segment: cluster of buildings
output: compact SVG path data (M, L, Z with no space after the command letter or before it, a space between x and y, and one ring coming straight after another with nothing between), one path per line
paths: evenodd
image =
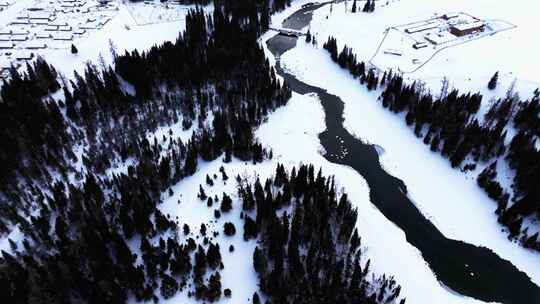
M457 13L455 14L447 14L423 21L409 24L405 26L404 32L413 37L416 42L412 46L413 48L418 49L424 48L429 46L429 44L436 46L445 44L473 34L484 32L486 29L486 23L483 21L477 18L464 13Z
M34 2L18 12L6 11L0 11L0 19L4 19L0 27L0 78L14 62L32 59L36 50L52 48L59 49L69 49L74 40L85 35L89 32L100 29L108 23L118 12L118 3L107 0L34 0ZM8 0L0 0L0 9L4 3Z
M484 31L486 27L486 23L478 18L469 15L463 14L446 14L441 17L441 19L446 21L449 25L449 29L450 33L458 37L460 37Z
M386 31L391 35L385 36L383 54L392 55L393 59L385 55L385 60L388 60L403 67L409 67L411 71L416 69L420 63L430 59L436 50L456 45L500 31L501 26L493 21L484 21L465 13L455 13L451 14L437 15L425 20L412 22L407 24L391 27Z

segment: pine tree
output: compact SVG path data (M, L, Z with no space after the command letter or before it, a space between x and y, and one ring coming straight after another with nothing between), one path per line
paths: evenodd
M253 256L253 262L254 268L257 273L262 276L266 274L267 266L266 258L264 254L259 248L260 247L256 247Z
M496 72L492 77L490 80L488 84L488 88L489 90L493 90L497 87L498 81L499 72Z
M176 293L179 287L178 283L175 279L168 275L162 272L161 279L162 277L160 291L164 299L168 299L174 296Z
M208 174L206 176L206 184L210 186L213 186L214 184L213 180L212 180Z
M207 256L207 262L209 266L213 269L216 269L222 262L222 258L220 252L220 248L218 244L216 244L210 243L209 247L208 248L206 256Z
M211 302L217 301L221 296L222 292L221 287L222 289L220 274L217 272L212 275L211 275L209 279L208 288L206 294L204 295L205 299Z
M246 241L252 238L258 237L257 236L258 232L258 228L256 222L248 216L246 215L244 218L244 234L243 236Z
M366 1L366 2L363 8L363 12L369 12L370 10L371 4L371 0L370 0Z
M200 235L202 236L206 236L207 228L205 224L203 222L200 227Z
M225 171L224 167L222 165L219 170L222 175L222 179L223 181L227 181L229 177L228 176Z
M357 9L357 0L354 0L353 2L352 11L351 9L352 13L356 13Z
M369 8L369 12L374 12L375 10L375 4L376 6L375 0L371 0L371 4Z
M206 200L207 198L207 196L202 185L199 185L199 189L198 198L202 201Z
M236 234L236 229L233 223L229 222L226 222L224 225L224 234L228 236L232 236Z
M439 151L440 138L438 134L433 138L433 139L430 147L431 151L435 152Z
M529 248L534 248L536 246L538 237L539 236L539 232L536 232L536 233L526 239L524 243L524 247Z
M261 304L260 298L257 292L254 292L253 296L252 297L252 303L255 304Z
M225 193L223 193L223 197L221 201L221 203L220 210L225 213L229 212L232 208L232 199Z

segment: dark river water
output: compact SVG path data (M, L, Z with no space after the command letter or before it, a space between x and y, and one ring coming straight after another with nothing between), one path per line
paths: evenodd
M442 284L461 294L485 301L516 304L540 304L540 288L532 282L527 275L519 270L510 262L501 258L489 249L446 238L416 207L407 196L407 189L405 183L384 171L380 164L377 151L373 145L365 143L351 135L343 126L343 102L338 96L330 94L324 89L306 84L282 69L278 57L296 46L297 38L277 35L267 41L268 48L277 57L276 70L285 80L294 92L301 94L313 92L319 95L325 114L326 130L319 135L320 142L326 150L325 158L331 162L352 167L366 180L370 188L370 200L386 217L404 231L407 241L421 252L423 257ZM308 25L311 19L311 11L323 5L323 4L297 11L283 22L284 28L301 29ZM439 303L437 299L425 299L425 303ZM481 216L493 216L488 214Z

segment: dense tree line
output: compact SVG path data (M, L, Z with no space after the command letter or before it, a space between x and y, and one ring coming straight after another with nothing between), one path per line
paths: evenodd
M338 50L336 38L330 36L327 41L323 44L323 48L329 52L332 60L337 63L338 63L340 67L349 70L352 75L356 78L358 78L361 84L366 84L369 90L373 90L376 89L379 82L377 77L373 70L374 69L366 69L366 65L363 61L359 62L358 61L355 54L353 54L352 49L345 45L341 51Z
M142 158L138 165L130 167L127 174L115 175L111 178L99 178L90 173L80 188L68 182L56 182L50 190L52 194L40 193L39 212L28 219L20 218L18 224L24 236L23 248L17 248L16 244L12 243L13 254L2 252L0 275L3 297L10 303L72 302L76 299L93 303L124 303L129 295L134 295L137 300L152 300L159 289L160 295L167 299L186 286L192 272L195 277L196 297L210 301L217 300L211 281L207 282L197 278L216 268L208 257L210 268L204 264L191 262L190 253L196 249L193 239L180 240L176 233L178 225L166 217L157 209L163 189L173 181L173 176L162 176L160 161L148 146L142 146L150 155L149 159ZM135 238L141 238L138 245L143 263L139 266L135 263L137 256L127 242ZM210 245L203 256L216 256L214 245ZM201 246L196 253L203 251Z
M253 24L258 24L261 26L261 30L264 31L268 29L270 21L270 14L281 11L285 9L291 5L291 0L253 0L247 1L225 0L178 0L180 4L205 6L213 3L215 7L223 7L226 14L230 14L234 13L237 17L249 19L249 22Z
M493 101L485 114L480 115L479 111L483 96L479 93L461 93L456 89L449 90L447 81L443 81L440 96L435 96L418 83L406 84L400 74L390 71L378 72L374 69L367 69L363 62L358 62L351 49L346 46L338 53L337 40L331 36L323 46L330 54L331 59L347 70L370 90L383 88L379 99L383 107L395 113L404 113L405 121L432 151L439 153L450 161L451 166L465 171L474 169L480 164L486 165L484 170L479 174L477 180L478 184L498 205L496 212L501 223L509 228L510 237L519 237L523 245L540 251L540 240L537 232L529 234L526 228L522 230L523 218L530 217L540 220L540 193L538 185L540 174L540 151L535 144L540 135L540 91L536 90L530 100L521 101L511 87L505 96ZM514 192L513 198L497 181L497 163L511 167L515 173L512 185ZM497 72L491 79L488 85L490 89L494 89L497 82ZM515 131L516 135L509 135L509 130Z
M261 30L260 13L257 22L217 5L212 16L207 16L200 10L190 11L186 21L186 29L174 43L166 43L143 53L114 54L115 68L88 64L83 75L76 74L73 80L67 81L42 59L28 65L25 73L12 69L10 79L3 82L0 105L0 165L0 233L8 232L17 224L23 239L21 245L11 240L11 253L2 251L0 261L0 295L8 303L68 303L72 302L113 303L124 302L132 295L138 300L157 300L156 294L169 299L179 290L190 287L189 294L199 299L211 302L221 298L220 257L218 244L197 245L188 232L182 239L178 234L178 224L162 214L158 208L162 194L181 179L194 173L200 160L209 161L221 157L226 163L233 157L258 162L272 155L254 139L253 131L271 111L287 102L291 90L279 83L256 39ZM187 142L173 135L172 128L179 125L194 132ZM161 138L147 136L162 127L170 127L169 133ZM126 172L109 171L114 164L127 164ZM224 199L223 212L230 210L230 199Z
M117 72L108 67L100 71L96 66L88 64L84 77L76 74L74 80L63 86L64 100L53 100L51 95L61 87L55 70L42 60L38 60L25 74L12 69L11 79L4 83L1 94L3 101L0 105L2 118L0 136L3 143L0 155L4 170L0 173L0 189L7 204L0 210L2 214L14 213L11 209L33 200L22 189L26 185L45 184L55 174L67 179L73 175L80 181L84 175L83 170L71 164L81 160L76 148L86 149L81 162L88 171L103 174L114 161L140 157L145 151L141 150L141 142L149 140L144 136L160 126L172 125L181 122L184 129L190 128L194 122L198 122L194 136L187 142L172 138L168 140L169 162L187 162L184 170L172 170L176 178L193 172L199 157L205 160L212 159L224 152L227 160L233 155L241 159L260 161L267 152L255 141L251 130L274 108L284 104L290 95L289 89L278 82L249 26L228 22L213 22L199 10L189 14L187 31L174 44L168 43L141 55L136 52L116 57ZM217 66L194 77L202 69L197 61L184 56L205 57L204 61ZM218 33L229 32L235 40L221 39L220 46L214 42ZM121 82L128 80L136 90L135 96L127 94ZM183 52L191 47L207 51L197 54ZM160 149L156 139L150 145L153 150ZM216 9L214 14L219 21L224 16ZM211 29L198 25L208 23L215 24ZM224 51L229 60L218 60ZM140 78L152 80L139 86ZM213 112L212 121L207 121L208 112ZM163 76L174 70L174 78ZM187 35L191 41L200 40L194 43L184 40ZM150 66L162 66L160 71ZM6 229L4 221L0 228Z
M352 208L346 193L337 193L334 178L324 177L320 170L316 174L313 165L304 165L287 172L282 164L277 166L275 178L266 180L263 186L258 178L254 184L244 182L239 185L239 196L242 200L244 223L244 239L258 238L259 244L253 255L253 266L259 277L261 290L267 296L270 303L391 303L398 302L401 288L392 277L369 275L370 260L363 261L360 235L355 228L358 212ZM257 302L257 294L252 301ZM406 303L404 298L399 303Z

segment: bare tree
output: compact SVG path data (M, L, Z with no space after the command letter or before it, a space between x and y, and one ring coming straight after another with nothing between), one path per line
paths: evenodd
M447 96L449 87L449 81L447 77L445 75L441 81L442 84L440 94L439 99L443 99Z

